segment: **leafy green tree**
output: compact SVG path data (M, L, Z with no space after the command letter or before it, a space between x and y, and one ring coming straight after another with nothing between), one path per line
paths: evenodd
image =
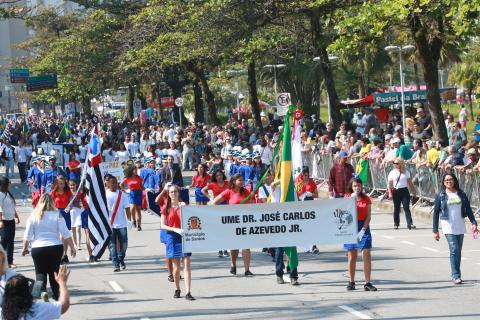
M427 87L428 109L432 117L432 124L435 138L445 143L449 140L443 118L438 83L438 65L445 47L454 46L463 46L466 40L479 29L478 16L480 9L480 2L467 0L403 0L399 1L381 0L367 0L363 5L358 7L356 14L342 20L340 26L341 30L340 37L346 36L352 38L366 29L377 35L382 35L392 44L403 44L407 41L415 44L418 58L423 70L423 77Z
M471 119L474 120L473 105L472 97L474 92L480 88L480 42L473 42L472 46L467 48L470 49L461 57L462 61L458 63L454 64L449 73L449 82L453 84L459 85L465 88L469 100Z

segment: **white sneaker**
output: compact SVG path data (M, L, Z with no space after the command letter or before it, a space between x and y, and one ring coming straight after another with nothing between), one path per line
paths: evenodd
M453 282L455 285L463 284L461 283L463 282L462 279L458 278L456 279L454 279Z

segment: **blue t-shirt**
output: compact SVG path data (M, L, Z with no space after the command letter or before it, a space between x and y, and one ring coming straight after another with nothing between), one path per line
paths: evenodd
M474 134L474 137L476 142L480 142L480 134L476 134L478 133ZM480 131L480 123L477 123L474 128L474 130L475 132Z

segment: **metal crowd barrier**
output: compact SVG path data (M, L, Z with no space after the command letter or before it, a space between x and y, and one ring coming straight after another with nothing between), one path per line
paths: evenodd
M441 191L441 183L444 173L442 170L434 170L430 167L422 166L418 167L414 164L407 164L406 168L410 173L413 183L416 187L419 200L415 205L423 203L433 204L436 194ZM374 193L384 194L388 186L388 174L393 168L392 164L383 165L380 161L373 160L369 160L368 183L364 186L371 196ZM476 173L465 174L465 173L456 172L455 174L459 181L460 188L465 191L470 201L472 208L476 215L480 215L480 175ZM319 180L321 186L328 184L329 173L331 168L336 160L333 155L322 155L315 153L311 159L311 167L312 178ZM353 158L349 161L356 170L357 159Z

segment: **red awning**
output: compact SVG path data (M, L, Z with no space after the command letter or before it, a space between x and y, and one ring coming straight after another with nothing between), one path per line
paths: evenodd
M373 104L374 100L373 94L364 98L351 100L345 100L340 102L347 108L356 108L361 107L368 106Z

